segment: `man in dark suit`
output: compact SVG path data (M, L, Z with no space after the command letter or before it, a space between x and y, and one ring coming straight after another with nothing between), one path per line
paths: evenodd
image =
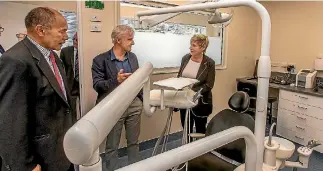
M68 37L66 33L67 29L67 23L63 16L58 12L50 8L43 7L39 7L30 11L25 18L25 23L27 30L27 36L4 53L0 60L0 155L3 160L2 170L23 171L65 171L73 167L65 155L63 147L63 141L65 133L72 125L72 116L69 103L70 99L69 91L67 89L66 78L63 65L57 55L53 50L60 50L62 45Z
M79 68L78 49L78 39L77 34L76 32L73 38L73 46L69 46L62 49L60 55L60 57L65 67L65 69L67 77L68 86L70 91L71 97L71 105L74 117L75 116L77 116L77 118L72 118L76 120L75 121L81 117L77 114L79 110L77 110L77 108L79 109L79 94L80 96L79 87Z
M114 44L112 49L95 57L93 61L92 70L93 86L98 94L97 104L103 99L125 80L134 72L139 68L137 57L134 53L130 52L131 48L134 43L134 32L131 27L124 25L119 25L112 31L111 37ZM111 131L107 138L105 154L107 162L107 167L109 171L114 170L118 168L118 156L117 152L119 145L123 125L125 125L127 142L128 164L131 164L139 160L139 149L138 140L140 132L140 120L142 108L142 93L139 93L137 97L133 101L121 118Z

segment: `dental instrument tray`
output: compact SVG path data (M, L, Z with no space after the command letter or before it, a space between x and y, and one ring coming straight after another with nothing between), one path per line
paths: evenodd
M161 107L161 109L164 109L165 107L170 108L177 108L186 109L191 108L197 105L198 100L200 91L196 92L195 92L188 87L192 86L199 81L196 79L186 78L182 77L176 78L178 77L173 77L171 78L170 78L154 82L153 85L157 88L155 89L150 91L150 105L155 106Z
M188 89L184 91L170 90L164 90L163 103L163 105L167 108L174 108L185 109L192 108L197 105L198 101L196 97L198 96L197 93L199 92L195 92L190 89ZM152 106L156 106L160 107L161 105L161 90L159 89L155 89L150 91L150 105ZM193 100L194 98L195 100L195 101Z
M156 86L161 89L177 90L181 90L186 87L190 86L198 82L200 82L196 79L186 78L182 77L176 78L178 77L173 77L171 78L170 78L154 82L153 85Z

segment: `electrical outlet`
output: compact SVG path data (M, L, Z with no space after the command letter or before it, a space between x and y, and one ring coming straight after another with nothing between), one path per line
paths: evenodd
M101 32L102 31L101 28L101 24L100 24L94 23L96 24L91 24L91 32Z
M91 17L91 22L101 22L100 18L97 16L95 15Z

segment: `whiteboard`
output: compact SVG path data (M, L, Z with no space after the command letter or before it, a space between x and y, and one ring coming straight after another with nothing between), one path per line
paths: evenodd
M144 32L135 32L134 38L135 44L132 48L132 52L135 53L138 58L139 65L142 66L146 62L151 62L155 68L178 67L180 66L181 60L184 55L189 53L190 41L192 35L181 35L169 33ZM216 64L221 64L222 58L222 41L221 37L209 37L209 45L205 54L214 60Z

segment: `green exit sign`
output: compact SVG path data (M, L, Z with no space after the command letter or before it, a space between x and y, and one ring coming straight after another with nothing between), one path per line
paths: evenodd
M104 8L104 2L100 0L88 0L86 1L85 2L85 7L88 8L98 9L103 10Z

